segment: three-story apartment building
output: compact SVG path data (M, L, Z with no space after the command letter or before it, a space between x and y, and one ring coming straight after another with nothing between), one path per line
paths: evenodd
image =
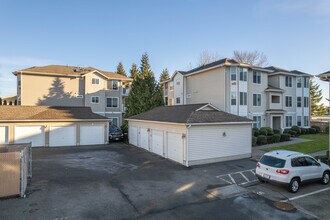
M310 116L309 97L309 81L310 75L299 71L290 71L274 67L263 68L239 62L228 58L227 58L187 71L176 71L173 75L170 80L163 82L165 102L168 105L175 105L201 103L209 102L223 110L240 116L244 116L254 120L254 127L262 127L267 126L278 129L282 129L296 125L304 127L309 127Z
M36 105L51 106L86 106L91 107L92 111L111 119L114 125L121 126L123 119L123 114L125 111L125 99L128 95L130 86L132 79L115 73L101 70L91 67L82 68L81 67L54 65L34 67L16 71L13 73L17 78L17 100L19 105L27 105L32 106Z

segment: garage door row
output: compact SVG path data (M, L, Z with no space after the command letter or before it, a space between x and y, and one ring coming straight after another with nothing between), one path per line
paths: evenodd
M25 143L32 142L32 147L51 146L49 147L67 146L86 145L101 144L105 144L105 139L104 124L100 125L84 125L76 126L78 125L62 126L50 126L47 130L47 126L43 125L23 126L14 126L12 129L13 141L10 141L10 137L9 126L0 126L0 144L8 144L9 142L18 143ZM79 132L79 135L76 134Z
M182 164L184 159L184 141L182 133L176 133L146 128L142 127L130 126L129 136L129 140L130 144L134 145L161 156L172 160Z

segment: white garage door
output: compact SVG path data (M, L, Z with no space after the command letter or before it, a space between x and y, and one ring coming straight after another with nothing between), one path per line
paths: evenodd
M167 151L168 158L177 162L182 163L183 163L183 143L182 134L174 133L168 133L167 140L168 145L167 146Z
M87 126L81 126L80 129L80 145L89 145L100 144L104 144L104 125L91 125Z
M8 142L8 128L7 126L3 126L1 127L0 128L0 144L7 144Z
M14 130L14 135L15 139L14 142L17 143L27 143L32 142L32 147L37 147L44 146L45 144L45 138L44 127L42 126L16 126Z
M139 136L140 134L139 143L139 147L144 148L144 149L149 150L148 135L148 129L144 128L140 128L140 131Z
M50 127L49 146L53 147L54 146L72 146L76 145L76 126L52 126Z
M152 135L151 139L152 147L152 152L153 152L159 155L163 156L163 132L161 131L152 130Z
M130 126L129 135L129 143L135 146L137 146L138 139L137 138L137 127L133 126Z

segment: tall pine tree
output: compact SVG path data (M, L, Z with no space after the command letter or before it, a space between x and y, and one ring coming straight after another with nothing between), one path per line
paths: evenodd
M118 64L116 73L124 76L127 76L124 69L122 62L118 62L120 63Z
M142 78L153 77L154 77L154 73L151 71L151 67L149 63L149 58L147 53L145 53L142 55L141 62L140 71L140 75Z
M324 115L327 113L327 109L324 105L323 103L319 104L323 97L322 95L322 91L319 87L321 86L312 80L310 82L310 94L311 104L310 102L311 108L311 115L316 116Z
M136 80L139 76L139 70L136 64L134 63L133 63L131 68L130 71L130 77L134 80Z
M162 73L160 77L159 82L162 82L170 79L169 73L167 68L165 68L162 72Z
M0 98L0 105L2 105L2 98Z

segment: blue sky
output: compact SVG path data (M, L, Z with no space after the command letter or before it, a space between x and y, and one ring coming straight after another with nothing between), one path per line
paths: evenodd
M314 75L330 70L330 1L324 0L257 0L253 1L239 0L228 1L204 0L144 0L92 1L58 0L54 1L36 0L23 1L7 0L0 0L0 96L16 95L16 81L11 72L32 66L55 64L89 66L111 71L115 71L118 62L122 61L127 72L133 62L139 64L141 56L144 52L148 52L152 69L157 77L165 67L172 73L177 69L186 71L190 64L196 65L200 53L205 50L218 54L223 57L231 57L233 50L259 50L267 55L269 64L288 69L297 69ZM325 97L329 96L327 83L316 81L320 83Z

